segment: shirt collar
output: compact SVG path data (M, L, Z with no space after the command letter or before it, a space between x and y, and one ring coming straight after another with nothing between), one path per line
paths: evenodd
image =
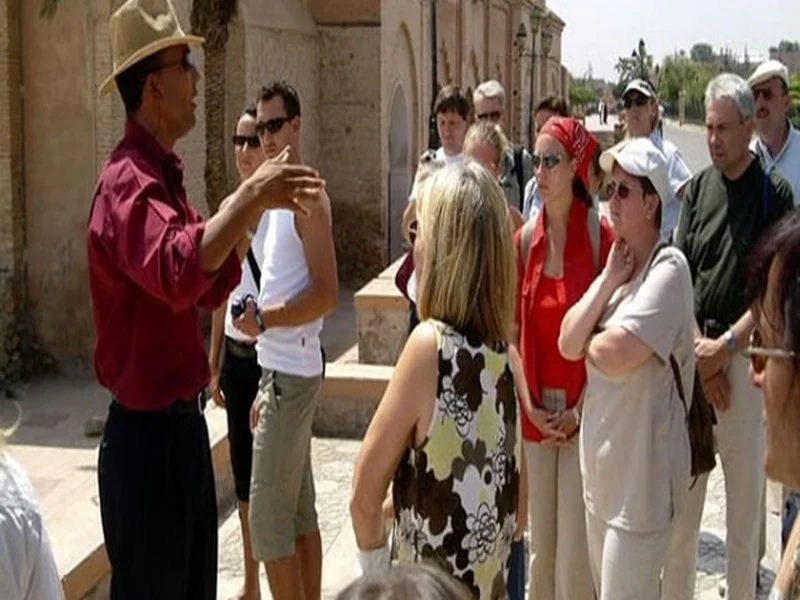
M153 135L134 119L128 118L125 123L125 138L129 140L133 145L142 151L143 157L155 167L159 168L170 167L182 171L182 162L174 152L166 150L156 139Z
M758 153L764 160L767 165L772 165L780 161L784 154L786 154L790 146L794 143L800 143L800 132L793 127L791 123L787 121L788 129L788 133L787 138L783 146L779 152L775 157L771 156L768 148L759 135L756 141L756 148Z

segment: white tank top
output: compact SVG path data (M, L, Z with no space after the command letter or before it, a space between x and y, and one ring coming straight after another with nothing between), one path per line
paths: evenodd
M261 287L258 304L261 308L289 302L311 283L303 247L295 227L293 212L286 210L270 210L264 239ZM258 336L257 345L258 363L263 368L298 376L311 377L322 375L321 345L319 338L324 320L320 318L302 326L282 327L271 327Z
M225 335L235 340L245 343L252 343L256 341L234 327L231 312L231 306L238 299L250 294L255 298L259 297L258 285L247 258L241 263L242 275L239 285L230 293L225 314ZM251 246L256 262L259 266L263 264L264 241L268 219L268 211L264 211L255 234L251 242Z

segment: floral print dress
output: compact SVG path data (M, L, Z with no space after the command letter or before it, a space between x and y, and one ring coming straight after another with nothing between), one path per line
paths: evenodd
M505 599L510 552L515 528L519 489L521 438L516 395L506 347L489 348L473 335L462 333L441 322L431 320L437 335L438 361L437 395L431 425L424 443L418 448L408 448L399 463L393 482L397 555L400 563L431 562L443 568L470 588L475 599Z

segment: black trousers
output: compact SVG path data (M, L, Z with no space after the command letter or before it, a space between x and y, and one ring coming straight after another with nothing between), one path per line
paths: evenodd
M252 467L252 455L253 439L250 427L250 410L257 393L262 371L258 364L254 347L250 356L231 351L237 347L235 343L225 338L226 347L220 372L220 388L224 394L226 407L231 464L235 483L236 496L240 502L249 502L250 483Z
M217 507L209 441L205 418L199 413L168 414L129 411L112 402L100 447L98 470L101 515L106 547L111 566L111 599L186 600L215 600L217 573Z

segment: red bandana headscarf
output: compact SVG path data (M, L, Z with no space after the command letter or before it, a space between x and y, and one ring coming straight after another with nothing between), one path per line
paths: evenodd
M592 156L598 145L597 141L585 128L580 122L572 118L558 117L554 116L549 119L540 131L540 135L545 134L551 135L563 145L570 157L577 161L577 168L576 175L580 178L587 190L589 189L588 171Z

